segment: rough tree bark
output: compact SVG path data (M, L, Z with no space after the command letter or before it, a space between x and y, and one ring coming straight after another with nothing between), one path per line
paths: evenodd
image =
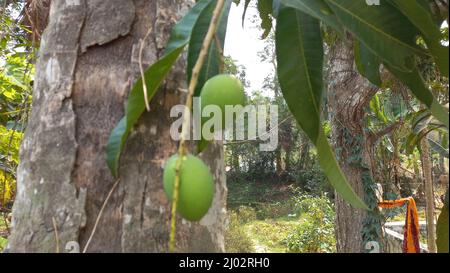
M8 248L12 252L54 252L57 248L56 233L59 238L59 248L64 251L67 243L73 241L84 247L92 231L101 206L115 181L107 167L105 160L105 147L111 131L123 115L125 102L129 91L139 74L138 57L140 42L151 26L152 31L145 44L143 62L146 67L160 57L173 25L186 12L193 1L141 0L67 0L63 1L52 1L48 26L42 38L34 90L32 113L20 152L21 163L18 169L18 192L13 211L13 229ZM170 206L162 188L162 167L166 159L176 151L177 144L169 138L170 123L169 111L172 106L184 102L186 82L184 61L180 60L152 101L150 113L145 113L130 135L121 159L120 182L104 211L95 234L87 252L164 252L168 250ZM216 192L212 207L208 213L198 224L178 219L177 240L177 249L182 252L224 252L223 232L225 216L226 189L224 171L222 145L215 142L202 156L213 172L216 183Z
M355 70L352 39L338 40L329 51L329 65L330 69L328 78L329 82L328 90L329 94L329 111L332 128L332 139L340 165L350 184L361 199L365 199L363 184L363 169L358 162L353 162L355 156L361 156L362 162L370 166L371 150L368 146L367 135L364 129L364 109L378 89L372 85ZM363 251L363 240L362 233L364 220L367 214L364 210L353 207L336 194L335 205L336 215L335 228L338 252L350 252L355 253Z

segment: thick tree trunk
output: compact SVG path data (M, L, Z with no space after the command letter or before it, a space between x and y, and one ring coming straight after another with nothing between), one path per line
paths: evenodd
M57 236L61 252L72 241L83 249L91 234L100 209L115 181L107 167L105 160L105 147L110 133L124 113L124 106L129 91L139 74L139 46L148 29L152 31L145 44L143 62L146 67L161 56L173 24L189 9L190 1L142 0L74 0L70 1L52 1L49 23L42 40L35 84L32 114L21 149L21 163L18 169L18 193L13 212L13 229L8 248L11 252L54 252L57 248ZM170 123L169 110L173 105L183 103L185 94L179 90L186 88L185 65L180 61L152 102L151 111L143 116L130 135L121 159L119 186L112 195L103 213L88 249L89 252L164 252L168 250L170 204L163 191L162 182L162 167L166 159L176 151L177 144L169 138ZM177 250L183 252L224 252L223 232L225 216L226 189L222 145L216 142L204 152L203 158L213 172L216 183L216 192L212 207L206 216L197 224L179 219L177 233Z
M425 136L420 142L421 152L421 158L423 174L424 187L426 208L427 232L427 243L428 249L430 253L436 253L437 249L436 244L436 235L434 209L435 206L434 201L433 181L432 176L432 163L430 158L430 154L428 141Z
M332 138L341 168L356 193L364 200L365 196L363 180L364 170L363 165L370 166L370 150L367 144L367 137L363 126L364 110L371 98L376 93L377 88L373 86L365 79L357 73L354 66L353 49L350 39L343 41L338 41L330 51L329 70L329 111L332 124ZM338 195L336 195L335 203L336 217L336 226L337 252L363 252L363 222L367 215L365 211L351 206Z

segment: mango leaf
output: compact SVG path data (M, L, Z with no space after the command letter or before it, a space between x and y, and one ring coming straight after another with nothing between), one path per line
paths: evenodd
M441 133L442 139L441 138L441 143L442 147L447 148L445 149L449 149L449 133L448 131L444 133Z
M433 118L430 112L426 109L418 111L411 116L411 128L412 132L409 134L405 143L405 149L407 155L412 154L415 148L419 146L420 141L430 133L433 131L440 130L444 126L438 122L434 122ZM437 152L443 152L438 150L437 150ZM434 147L437 149L439 147ZM429 145L433 146L432 144Z
M261 21L261 27L264 31L263 36L262 34L262 39L265 39L269 34L272 28L272 20L271 15L273 11L273 5L272 0L258 0L257 9L258 7L259 14Z
M387 150L391 153L394 153L395 149L393 144L390 138L386 136L384 136L384 141L385 139L384 145L385 145Z
M438 40L439 41L441 37L440 29L438 24L436 24L432 16L431 10L424 5L423 1L419 1L415 0L414 1L408 0L389 0L388 2L402 12L418 29L422 32L423 36Z
M408 116L408 120L411 120L412 128L414 128L425 119L431 120L432 118L432 116L429 110L427 109L423 109L416 112L410 113ZM427 121L428 123L430 122L428 121Z
M381 86L381 79L379 70L380 64L379 58L374 54L365 46L356 39L354 43L354 48L355 62L357 66L359 73L369 80L373 84L379 87Z
M215 41L212 42L203 66L200 72L196 89L195 88L194 96L199 96L202 88L204 84L207 80L221 72L221 56L224 46L226 31L227 29L228 17L231 5L231 1L227 0L224 5L217 30L216 35L220 42L220 46L221 50L219 50ZM218 0L212 0L206 9L203 10L194 26L189 44L187 63L187 71L189 82L192 76L192 71L198 58L201 49L203 44L203 41L208 31L209 26L217 1Z
M436 243L438 251L438 253L449 253L449 190L447 189L445 200L444 202L444 206L440 214L438 219L436 228L437 238Z
M412 130L414 134L419 134L423 132L429 125L432 119L432 115L428 113L428 111L424 113L420 115L419 114L418 120L414 120L413 123ZM428 115L425 115L426 114Z
M431 149L432 149L440 155L444 157L449 157L449 150L444 148L444 147L432 139L430 138L428 138L428 141Z
M277 18L281 4L280 0L272 0L272 16L275 18Z
M376 116L378 120L386 124L390 122L389 121L385 114L382 103L381 104L380 99L378 95L376 93L370 102L370 107L372 111Z
M408 135L405 144L405 151L406 155L411 155L414 151L414 150L417 146L420 140L420 135L414 134L412 133Z
M223 8L216 35L220 42L221 51L217 48L216 40L211 45L199 76L197 86L194 93L194 96L199 96L202 88L206 81L216 75L221 73L221 56L224 46L225 39L228 21L229 12L231 7L231 1L227 0ZM201 49L203 44L203 41L207 33L212 16L217 0L213 0L206 9L202 12L194 27L189 45L187 65L187 71L189 82L192 76L192 71L198 58ZM207 141L202 139L199 143L198 148L197 147L199 153L210 143Z
M295 8L317 19L322 21L329 26L339 33L344 33L341 25L338 21L336 17L333 12L324 0L279 0L284 6Z
M448 77L449 77L449 47L442 46L440 43L434 40L429 39L425 39L426 42L428 47L432 54L439 69L443 76Z
M148 96L150 100L153 97L160 85L183 50L188 43L195 23L203 10L210 4L211 0L200 0L194 6L174 27L163 57L151 66L145 72L145 78L148 90ZM145 107L142 83L142 77L136 81L130 93L127 104L125 115L113 130L109 138L106 149L107 155L107 164L114 176L118 178L118 166L121 153L126 140L132 128L144 111Z
M307 14L293 8L283 8L279 11L276 29L276 48L278 67L278 74L281 90L291 112L303 130L315 145L319 156L319 162L330 182L341 196L348 202L356 207L368 209L348 183L337 162L321 125L320 117L323 86L323 45L319 21Z
M440 27L434 20L430 9L425 7L421 1L401 0L390 0L390 3L398 8L420 31L441 72L444 76L448 77L449 73L449 52L448 47L444 47L441 43L441 36Z
M416 38L420 33L417 29L402 13L392 6L387 4L384 0L380 0L380 5L367 5L366 1L358 0L326 0L326 1L344 26L359 40L376 55L389 64L399 70L410 72L414 54L423 54L423 51L416 45Z
M244 10L242 16L242 27L244 27L246 14L248 7L251 1L252 0L245 0L244 6Z
M206 140L202 137L197 144L197 153L200 153L205 150L208 146L210 142Z
M421 75L416 67L410 72L405 72L397 69L387 64L385 64L388 70L398 79L409 88L416 98L427 106L433 116L442 123L449 129L449 119L448 112L436 99L429 89L426 87Z

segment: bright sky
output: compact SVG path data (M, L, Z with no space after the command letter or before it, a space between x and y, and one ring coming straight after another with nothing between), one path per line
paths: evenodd
M271 71L271 66L265 63L261 63L258 57L257 53L263 50L264 46L264 41L260 39L262 32L256 28L256 23L252 23L250 19L257 15L259 22L259 17L257 14L257 9L254 7L249 7L246 14L246 19L244 27L242 29L242 22L243 6L242 2L238 7L233 2L229 17L226 41L225 42L224 54L232 57L237 63L246 67L246 73L247 79L250 83L250 89L245 91L249 94L254 90L260 90L265 76Z

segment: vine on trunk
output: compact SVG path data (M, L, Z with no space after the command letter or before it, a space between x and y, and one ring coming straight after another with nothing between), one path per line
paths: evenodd
M361 233L363 245L362 248L368 243L372 241L377 241L382 248L381 240L382 236L381 230L382 222L382 217L378 207L378 201L375 192L375 183L372 178L371 171L368 165L364 161L363 157L364 137L361 135L354 136L347 128L342 128L342 134L344 137L345 147L350 147L352 148L346 151L348 154L347 163L353 167L359 169L361 174L361 179L363 187L364 197L364 201L370 209L366 212L366 216L363 222L363 227ZM338 152L341 154L342 150Z

